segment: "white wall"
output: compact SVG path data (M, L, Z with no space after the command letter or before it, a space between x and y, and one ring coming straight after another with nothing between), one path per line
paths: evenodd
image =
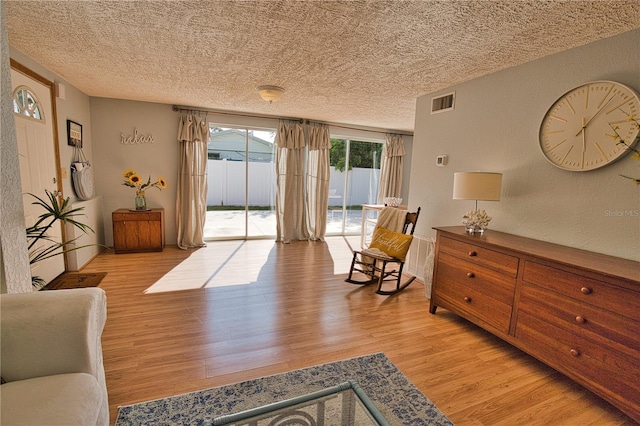
M1 44L0 48L1 78L1 117L0 171L1 175L0 200L0 293L8 293L28 292L32 289L31 284L29 262L28 257L18 155L18 150L12 104L12 92L9 59L9 50L4 11L4 2L0 6L0 22Z
M165 224L166 244L176 245L175 207L178 160L178 149L177 132L179 114L173 111L171 105L102 98L91 98L90 104L93 140L94 170L96 193L103 196L103 208L106 246L113 246L113 238L111 213L120 208L134 208L135 189L122 185L124 170L133 169L146 180L150 176L153 182L159 177L165 178L168 185L164 191L153 187L146 191L147 205L151 208L165 208ZM130 144L121 144L123 134L126 138L135 134L137 128L139 137L153 136L154 143Z
M478 202L493 218L489 228L497 230L625 258L640 260L640 187L619 176L625 174L640 177L640 162L629 155L613 164L591 172L568 172L551 165L543 156L539 148L538 133L541 121L548 109L562 94L579 85L593 80L611 80L620 82L640 91L640 29L489 75L418 98L417 104L409 197L411 207L420 205L424 208L416 235L434 236L433 226L460 225L462 214L473 208L473 201L452 200L453 173L460 171L490 171L504 173L501 202ZM454 111L430 115L430 104L432 96L454 91L456 95ZM449 154L449 164L443 168L436 167L435 162L438 154Z
M95 196L87 201L77 201L71 204L71 209L82 208L85 217L81 218L82 223L90 227L94 232L84 232L69 224L66 225L66 236L68 241L74 241L75 247L83 247L76 250L69 251L67 254L67 271L79 271L103 250L104 234L104 224L102 202L102 196Z

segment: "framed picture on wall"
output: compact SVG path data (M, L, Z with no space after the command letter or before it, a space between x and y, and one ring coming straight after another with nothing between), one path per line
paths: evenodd
M82 148L83 141L82 140L82 125L71 120L67 120L68 145L80 148Z

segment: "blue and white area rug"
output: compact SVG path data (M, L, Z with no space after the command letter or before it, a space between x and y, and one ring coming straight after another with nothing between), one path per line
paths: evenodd
M120 407L115 426L136 425L209 425L212 419L299 396L340 384L350 380L356 382L391 425L454 425L417 387L414 386L382 352L355 358L311 367L229 385L132 405Z

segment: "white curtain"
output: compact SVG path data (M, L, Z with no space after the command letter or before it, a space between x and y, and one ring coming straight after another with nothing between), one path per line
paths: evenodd
M308 135L309 137L306 188L307 198L306 209L309 238L312 240L324 241L326 230L330 176L330 154L331 142L329 129L327 125L313 123L308 125Z
M206 217L207 177L207 145L209 137L209 133L207 120L191 114L180 116L178 132L178 140L180 144L179 155L178 175L176 208L177 242L178 247L182 249L205 246L203 232Z
M403 157L405 152L403 137L400 135L393 135L387 134L383 151L380 181L378 195L378 204L384 204L385 197L395 197L400 198L402 194Z
M292 240L307 240L309 236L306 223L304 202L305 198L304 181L305 139L303 125L298 122L287 122L281 119L275 141L277 146L276 161L277 184L276 193L276 201L277 241L288 243Z

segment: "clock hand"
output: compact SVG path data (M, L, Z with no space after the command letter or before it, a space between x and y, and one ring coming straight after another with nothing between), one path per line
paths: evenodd
M581 118L582 126L579 131L575 134L576 137L580 135L581 131L583 133L583 137L584 139L584 134L586 126L585 122L585 118L583 117Z
M581 128L582 136L582 144L581 163L581 167L584 168L584 161L586 149L586 138L585 134L586 132L585 128L586 126L584 116L582 119L582 130Z
M583 138L584 136L584 132L588 124L600 113L613 98L614 97L612 97L588 120L587 120L585 124L585 119L586 118L582 117L582 125L580 129L575 135L577 137L582 131L583 133Z
M587 120L584 124L582 128L586 128L589 124L601 111L605 109L605 108L615 97L615 95L608 100L589 120Z

